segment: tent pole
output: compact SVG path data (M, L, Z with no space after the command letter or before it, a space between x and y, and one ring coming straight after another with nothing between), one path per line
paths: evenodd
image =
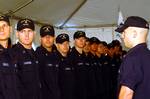
M85 0L77 7L78 8L74 10L72 14L68 17L60 27L61 30L64 26L73 16L74 15L78 12L81 7L85 4L87 0Z
M114 30L112 26L112 40L114 40Z
M10 16L20 10L33 2L35 0L30 0L29 2L25 3L17 8L13 11L9 11L9 12L4 15L6 15Z

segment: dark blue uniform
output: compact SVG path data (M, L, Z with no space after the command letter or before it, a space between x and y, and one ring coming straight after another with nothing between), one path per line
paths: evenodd
M104 93L108 93L106 91L107 86L106 85L107 83L105 79L103 78L107 76L105 75L104 74L104 64L106 67L109 63L105 60L103 59L103 55L100 56L102 57L96 57L96 62L97 64L95 68L96 78L97 92L97 99L106 99L103 97L107 94ZM108 79L109 79L109 77L105 78ZM109 75L108 73L107 75Z
M17 80L18 80L16 75L17 71L17 65L13 62L11 57L11 53L10 49L7 49L3 48L0 44L0 99L20 99L19 94L19 92L17 86Z
M90 80L89 82L92 84L90 84L91 88L91 97L90 95L91 98L89 99L93 99L94 98L95 99L99 97L100 90L100 86L98 86L102 84L98 82L101 80L98 78L102 78L100 77L101 75L99 77L99 68L98 64L97 57L95 56L91 53L89 53L90 68L89 70L88 68L88 74L89 72L88 76Z
M57 50L56 55L56 57L58 61L59 65L59 84L61 95L61 99L75 99L74 92L75 91L74 88L75 87L74 84L75 80L74 79L74 69L70 60L70 56L68 52L68 55L66 57L62 56Z
M71 54L70 52L71 58L71 63L72 63L75 70L75 98L78 99L86 99L87 97L87 89L86 85L87 81L86 83L87 79L86 71L87 69L85 63L85 55L84 53L82 54L79 53L75 48L74 46L71 50Z
M40 68L40 78L42 86L42 95L43 99L60 99L60 90L58 82L58 80L59 66L58 61L56 57L55 50L56 52L56 49L52 49L52 52L48 52L44 47L41 46L37 48L36 53L37 56L39 61L40 66L39 70Z
M40 84L38 72L38 61L33 50L34 49L26 49L19 43L17 43L17 44L13 46L13 60L17 63L18 67L18 73L17 75L19 79L18 87L19 89L21 99L39 99L40 97Z
M120 86L123 85L128 87L134 91L133 98L134 99L149 99L150 97L150 84L149 86L150 82L150 52L147 48L146 44L145 43L141 43L143 44L140 44L136 46L130 50L129 51L126 56L123 60L123 62L120 68L120 78L119 82Z
M87 76L87 82L86 80L87 86L86 84L87 88L87 99L91 99L96 98L96 84L95 71L94 67L92 63L92 61L91 54L87 53L89 54L85 56L85 65L87 69L87 74L86 72Z
M102 99L112 99L110 98L111 88L111 67L110 60L111 58L107 55L109 54L104 54L106 55L101 55L100 59L99 57L100 64L102 65L101 69L102 67L102 73L103 87L104 88L102 92L103 92Z
M111 60L111 87L112 93L111 91L112 95L112 99L116 99L117 97L117 92L118 80L118 76L119 68L121 64L121 59L120 55L114 55Z

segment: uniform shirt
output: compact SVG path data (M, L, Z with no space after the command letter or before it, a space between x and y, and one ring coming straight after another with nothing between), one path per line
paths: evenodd
M17 44L13 46L13 53L12 53L14 58L13 59L16 63L18 66L18 73L17 75L19 79L18 85L20 93L21 99L39 99L40 91L39 93L40 89L40 84L38 70L38 61L33 50L34 49L26 49L19 43L17 43Z
M95 60L94 56L90 53L88 53L88 54L85 58L85 65L87 69L86 73L87 71L86 76L87 74L87 82L86 80L87 86L87 99L92 99L96 97L96 88L97 90L96 77L95 68L94 61L95 63L94 58ZM95 64L97 64L96 62Z
M103 98L101 99L114 99L116 98L112 98L111 95L112 94L111 89L111 63L110 65L111 62L110 61L111 57L107 54L102 54L100 58L99 59L100 62L102 66L102 75L103 87L102 91L103 89Z
M42 46L37 47L36 52L35 52L39 62L39 68L40 80L44 79L43 78L44 70L45 66L44 68L45 64L46 61L49 55L50 57L52 53L56 52L56 46L54 45L53 44L52 51L50 52L41 45Z
M101 54L101 57L96 56L96 60L97 64L95 72L96 72L96 80L99 94L100 94L104 93L105 89L104 83L105 84L103 77L104 77L103 72L103 68L104 64L102 62L102 57L101 59L102 55ZM104 61L106 62L107 61L103 60ZM108 78L107 77L107 79L108 79Z
M150 52L147 48L146 44L145 43L141 43L143 44L140 44L136 46L129 51L126 56L123 60L123 62L120 69L120 85L123 85L128 87L134 91L133 98L134 99L149 99L150 97Z
M87 86L86 88L87 81L86 83L87 78L86 71L87 69L85 64L86 62L85 58L85 54L84 53L80 54L75 48L74 46L71 50L70 55L71 62L75 70L75 93L76 99L86 99L87 95Z
M70 60L70 56L68 52L68 55L65 57L60 54L61 53L57 51L56 54L56 58L58 59L59 67L59 84L61 96L61 99L74 99L74 86L75 88L74 84L75 80L74 82L74 69L72 65L70 64L72 64Z
M118 78L119 72L118 74L121 63L121 59L120 55L118 55L114 54L112 58L111 56L110 64L111 68L111 89L112 99L116 99L117 97L117 89L118 91L117 87L118 89Z
M47 51L44 47L41 46L37 48L36 53L37 56L39 61L40 67L40 78L42 86L42 95L43 99L60 99L60 91L58 83L58 78L59 66L58 61L55 54L56 54L56 50L55 49L51 51L53 52L51 52Z
M122 60L121 61L121 56L119 55L114 55L111 60L111 67L112 77L113 75L112 79L117 79L118 75L118 71L120 67Z
M18 80L16 75L17 73L17 66L12 60L11 55L11 51L10 49L6 49L4 48L0 45L0 99L20 99L19 96L19 91L17 87L17 80Z
M95 98L101 98L100 95L102 88L101 87L102 83L101 80L102 82L102 77L101 76L103 75L100 75L101 69L101 65L99 64L98 57L97 56L92 54L93 53L89 53L90 59L91 68L90 73L91 73L90 78L91 79L92 79L91 85L92 87L92 94L94 95L91 95ZM92 73L91 71L92 69Z

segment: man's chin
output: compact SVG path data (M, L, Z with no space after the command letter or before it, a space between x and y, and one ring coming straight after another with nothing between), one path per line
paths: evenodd
M31 42L27 42L23 44L29 45L33 45L32 44Z

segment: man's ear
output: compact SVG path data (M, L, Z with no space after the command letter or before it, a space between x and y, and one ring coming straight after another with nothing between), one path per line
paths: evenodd
M42 40L42 37L39 37L39 41L41 44Z
M137 34L136 30L133 30L133 38L136 38L138 34Z
M36 35L36 31L34 31L34 35Z

